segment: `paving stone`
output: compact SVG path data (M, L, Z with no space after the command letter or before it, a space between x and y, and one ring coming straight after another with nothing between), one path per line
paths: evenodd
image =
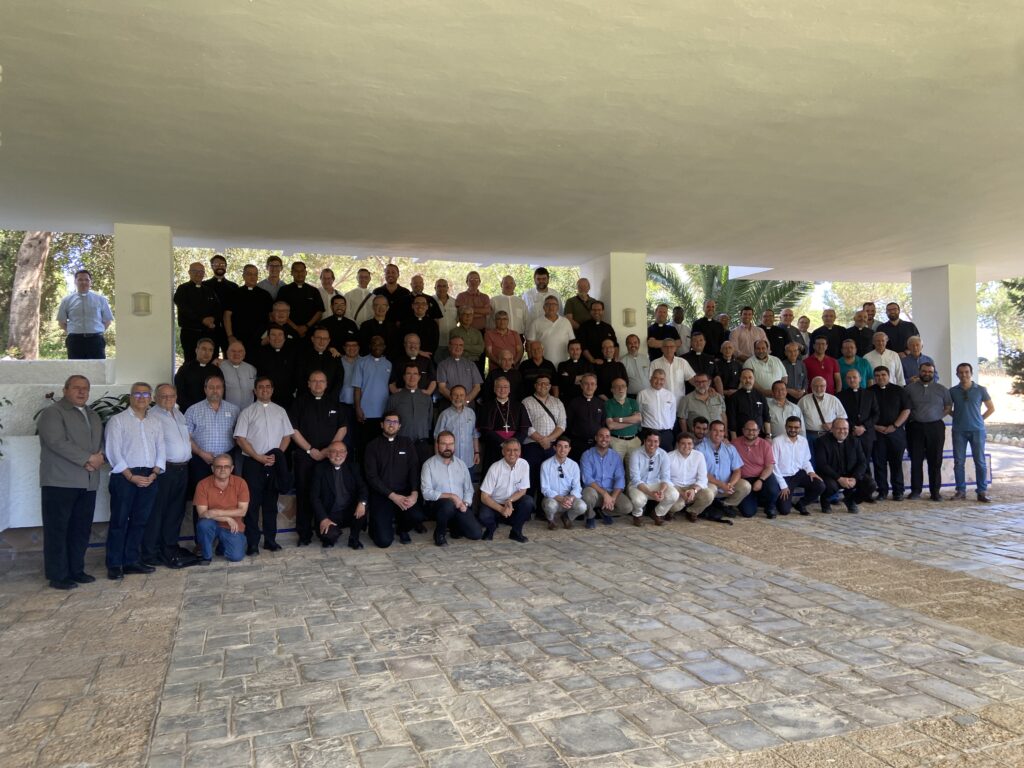
M456 726L450 720L426 720L407 725L406 729L409 734L416 749L422 752L429 752L464 744L463 740Z
M246 740L220 746L204 746L191 750L186 754L185 761L186 768L232 768L236 766L246 766L250 764L251 756L251 746Z
M519 666L506 662L495 660L488 660L470 664L458 665L452 668L450 675L456 687L462 691L474 691L507 686L522 683L530 682L530 678Z
M804 698L750 705L747 710L752 717L775 733L788 741L795 741L839 734L849 730L851 725L850 721L823 704L808 698Z
M370 730L370 725L363 711L315 711L311 715L313 735L320 738L345 736Z
M660 691L667 693L674 693L705 686L700 680L676 668L667 669L644 674L643 678L651 685Z
M441 752L428 756L427 760L428 768L495 768L495 763L491 757L485 750L478 748L470 749L454 750L447 752Z
M749 720L741 721L742 722L711 727L709 731L712 735L734 749L742 751L761 749L783 743L782 739L759 725Z
M422 766L423 762L420 757L413 749L406 747L386 747L380 749L363 752L360 757L363 768L412 768L416 766Z
M702 680L711 685L717 685L740 682L747 677L743 672L735 667L717 660L705 661L683 664L683 668L695 675Z
M560 753L568 757L592 757L634 749L640 745L625 734L623 729L629 726L619 713L604 711L596 714L578 715L542 721L537 725L553 743Z
M233 717L233 730L239 735L250 735L290 729L299 726L307 725L308 721L305 707L280 708L269 712L242 713Z

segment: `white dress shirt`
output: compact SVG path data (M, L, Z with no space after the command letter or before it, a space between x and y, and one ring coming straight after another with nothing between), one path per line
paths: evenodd
M575 338L575 332L568 320L562 316L558 316L553 322L543 315L533 321L527 336L530 341L542 341L545 353L544 357L549 360L556 366L560 363L569 359L567 343Z
M847 418L847 413L838 398L825 392L815 407L815 397L814 393L809 393L800 399L799 405L803 418L805 431L816 433L826 430L821 421L823 416L826 422L830 422L837 418ZM818 408L822 412L819 417Z
M272 402L264 403L257 401L243 410L239 416L234 431L234 436L247 439L255 452L264 455L273 449L279 448L284 437L292 435L294 431L287 413L284 408Z
M884 366L888 368L890 376L890 382L904 387L906 383L901 357L895 352L887 348L881 355L873 349L864 356L864 358L872 368L872 372L877 366Z
M509 328L523 335L527 333L530 321L526 303L521 297L515 295L509 296L502 293L491 297L492 312L488 319L487 328L496 328L495 315L500 311L505 311L509 317Z
M493 464L488 470L480 488L481 492L489 494L496 503L503 504L514 494L521 490L526 490L530 489L529 464L522 458L517 459L515 465L510 467L506 460L503 458Z
M160 420L163 431L165 462L172 462L178 464L186 462L191 458L191 447L190 434L187 422L177 405L170 411L158 405L150 410L149 415Z
M677 411L677 399L671 391L665 388L658 390L649 387L638 394L636 399L642 417L641 426L652 429L661 430L670 430L674 428Z
M679 401L686 395L685 384L696 375L694 370L687 360L675 356L671 361L663 356L658 358L650 364L650 371L651 375L656 370L661 370L665 372L665 388L671 391L676 398L677 408Z
M111 417L106 426L104 454L111 465L111 473L122 473L126 469L138 467L165 469L165 449L162 423L158 417L152 415L152 408L142 420L130 408Z
M620 359L626 370L628 378L627 387L627 394L634 397L641 391L649 386L651 361L648 356L639 351L637 355L624 354Z
M561 316L564 310L563 302L558 294L549 286L545 292L541 293L534 287L526 291L522 294L522 298L525 304L527 312L526 322L531 324L533 320L544 316L543 304L548 297L555 297L558 302L558 314Z
M781 487L785 487L785 478L793 476L802 469L809 474L814 472L812 464L808 441L803 435L798 435L795 440L791 440L788 435L784 434L772 439L773 453L775 457L774 473L779 481Z
M677 487L684 487L695 486L702 489L708 487L706 460L700 452L694 449L688 457L684 457L677 449L668 454L668 466L670 477L670 482Z

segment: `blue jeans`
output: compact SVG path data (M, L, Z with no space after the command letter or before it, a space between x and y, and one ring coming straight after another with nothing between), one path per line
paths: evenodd
M232 562L238 562L244 559L247 545L245 533L234 533L219 526L217 522L208 518L203 518L198 521L196 535L204 559L213 560L213 542L218 539L223 547L226 559Z
M746 518L753 517L756 513L759 505L763 505L767 513L775 514L778 499L781 489L773 473L763 480L760 491L752 491L739 503L738 510L742 516ZM752 486L758 478L745 478Z
M157 484L153 483L147 487L141 488L128 481L121 473L113 473L110 477L109 485L110 495L110 517L106 548L106 564L109 569L139 564L141 555L141 546L147 521L157 497ZM131 469L134 475L149 475L151 468L140 467Z
M976 488L978 493L984 493L987 489L987 466L984 453L985 449L986 434L984 430L972 430L968 431L952 430L952 437L954 460L954 473L956 490L966 492L966 475L965 471L967 446L970 445L972 457L974 462L976 478Z

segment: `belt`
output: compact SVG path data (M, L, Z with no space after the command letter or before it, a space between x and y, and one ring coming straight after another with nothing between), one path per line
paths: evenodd
M165 465L168 467L187 467L189 463L188 461L176 462L169 461L165 461Z
M84 338L92 338L104 335L101 333L69 333L67 337Z

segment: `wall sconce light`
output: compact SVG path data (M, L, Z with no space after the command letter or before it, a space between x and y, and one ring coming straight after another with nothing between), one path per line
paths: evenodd
M623 322L624 326L631 328L636 325L636 310L633 308L623 308Z
M151 314L151 294L144 292L137 292L132 294L131 301L131 313L136 316L147 316Z

